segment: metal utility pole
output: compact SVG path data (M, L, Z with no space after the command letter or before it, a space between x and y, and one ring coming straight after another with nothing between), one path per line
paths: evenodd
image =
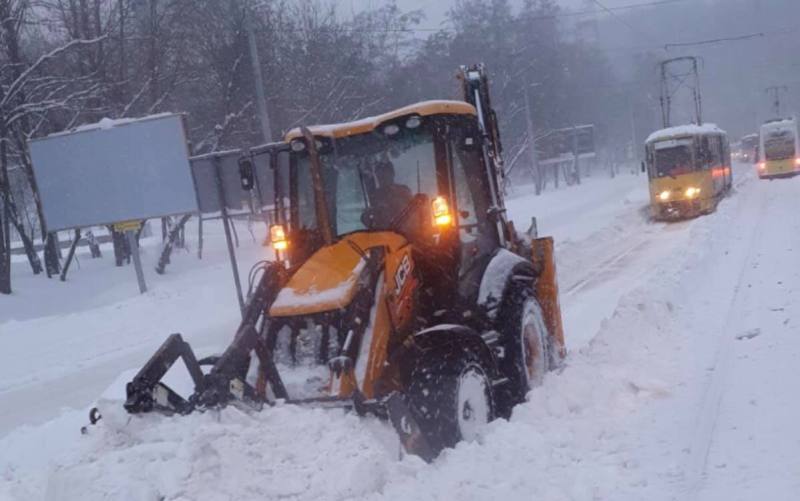
M537 196L541 193L542 185L542 174L539 167L538 160L538 154L536 150L535 139L535 130L532 115L532 110L530 102L529 87L526 85L524 94L525 102L527 125L529 155L530 157L531 167L535 176L535 192Z
M272 141L272 132L268 114L264 89L264 84L260 61L253 24L251 18L254 14L253 9L248 9L245 13L245 26L247 31L251 64L253 70L253 74L256 96L257 110L261 127L264 142L268 143Z
M788 87L784 85L778 86L771 86L765 89L766 93L773 93L773 105L775 113L775 118L781 118L780 107L781 109L780 96L781 92L788 92Z
M578 185L581 185L581 180L579 154L579 149L578 130L577 126L573 126L573 134L572 143L574 159L574 163L573 165L575 180Z
M631 132L632 150L633 160L635 168L634 169L637 175L639 174L640 170L638 167L639 161L639 148L638 144L636 126L635 107L633 102L631 99L630 112L630 120Z

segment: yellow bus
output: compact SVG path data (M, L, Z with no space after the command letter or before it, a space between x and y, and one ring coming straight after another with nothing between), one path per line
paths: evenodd
M650 135L645 143L646 159L641 168L648 173L652 217L658 220L666 220L691 217L713 212L718 202L732 187L731 153L727 134L712 123L703 125L686 125L659 130Z
M761 126L758 151L758 176L763 179L769 178L794 176L800 172L800 147L798 147L798 135L797 122L794 118L788 119L778 119L768 121Z

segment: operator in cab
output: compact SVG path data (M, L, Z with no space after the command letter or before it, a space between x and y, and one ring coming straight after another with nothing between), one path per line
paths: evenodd
M389 159L379 160L374 169L376 189L371 193L371 207L364 216L364 224L371 228L387 229L393 221L411 202L413 195L408 186L396 183L394 166Z

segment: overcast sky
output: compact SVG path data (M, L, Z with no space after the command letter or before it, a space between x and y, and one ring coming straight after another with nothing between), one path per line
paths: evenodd
M426 14L426 19L424 22L424 27L438 27L439 23L444 19L445 14L454 4L456 0L396 0L401 9L406 10L422 9ZM349 5L353 11L358 11L370 6L379 6L388 0L339 0L342 5ZM581 7L587 0L558 0L559 4L565 7ZM603 5L609 7L630 4L632 0L602 0ZM521 0L511 0L512 4L521 3Z

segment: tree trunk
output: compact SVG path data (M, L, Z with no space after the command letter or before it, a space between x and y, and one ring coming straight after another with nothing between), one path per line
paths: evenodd
M5 294L11 294L11 276L10 278L11 264L10 227L11 208L10 203L10 183L8 174L7 143L7 130L5 123L4 117L0 117L0 190L2 190L2 215L0 218L0 293Z
M108 226L109 230L111 233L114 253L115 261L115 266L120 267L126 263L130 263L130 250L125 237L124 233L115 231L112 226Z
M11 294L10 259L10 248L7 247L6 231L8 230L7 219L5 216L5 210L1 210L0 213L0 294Z
M45 267L48 278L60 274L61 268L59 256L59 252L57 248L58 239L56 233L47 233L44 243L44 253Z
M10 267L11 263L10 234L9 219L10 213L8 203L8 195L9 193L5 163L0 169L0 188L4 193L3 197L4 202L0 208L0 294L8 294L12 293L11 286ZM0 148L4 150L4 146L0 145ZM4 144L1 138L0 144Z
M33 273L35 275L42 273L42 265L38 255L35 249L35 246L33 241L27 234L20 220L12 215L14 214L8 214L8 218L11 224L13 224L19 236Z

